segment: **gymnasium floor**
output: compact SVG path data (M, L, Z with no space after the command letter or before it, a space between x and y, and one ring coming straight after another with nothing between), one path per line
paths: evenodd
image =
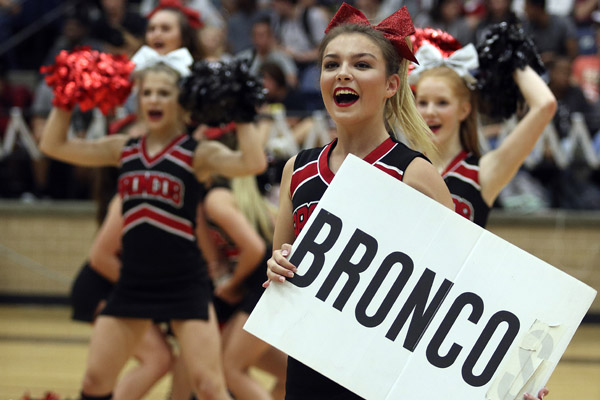
M87 344L91 328L85 324L72 322L69 317L69 309L65 307L12 306L0 305L0 400L20 400L27 391L35 398L41 398L46 391L52 391L62 398L76 400L87 353ZM548 384L551 391L548 400L600 400L600 324L582 324L577 332ZM169 380L167 376L146 396L147 400L165 400L169 390ZM268 385L268 377L257 372L256 376Z

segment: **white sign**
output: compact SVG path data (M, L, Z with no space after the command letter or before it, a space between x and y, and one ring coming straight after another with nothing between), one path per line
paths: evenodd
M434 398L473 399L521 399L524 392L536 393L546 383L595 296L593 289L476 225L413 189L353 156L348 156L296 241L290 259L299 269L292 281L272 283L263 295L245 326L246 330L368 400L429 400Z

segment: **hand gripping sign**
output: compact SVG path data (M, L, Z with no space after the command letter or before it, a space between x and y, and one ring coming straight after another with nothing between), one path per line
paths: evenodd
M282 284L274 283L266 290L245 326L246 330L368 400L400 399L421 400L440 398L506 400L520 398L524 392L537 392L545 384L595 297L593 289L476 225L411 188L353 156L348 156L293 246L290 261L299 268L296 277Z

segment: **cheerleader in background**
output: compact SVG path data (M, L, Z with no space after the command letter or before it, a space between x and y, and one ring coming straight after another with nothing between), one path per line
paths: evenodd
M90 251L89 261L84 264L74 281L71 289L72 319L85 322L93 322L102 309L118 278L121 265L121 232L123 228L123 221L121 213L121 199L118 194L111 197L106 195L106 191L115 193L117 183L113 168L100 168L98 176L100 193L96 193L99 203L99 221L101 225ZM175 51L181 48L185 48L198 59L203 55L196 30L203 26L199 14L183 7L178 2L169 1L160 3L148 16L148 22L145 37L146 45L160 56L173 57ZM152 324L136 349L133 356L139 363L118 381L113 394L113 399L141 399L149 389L174 366L178 372L184 370L179 362L173 366L174 359L170 345L158 325ZM127 130L131 135L144 134L143 124L136 124L136 114L132 114L112 125L118 131ZM175 400L179 398L187 400L188 396L180 397L179 392L189 393L190 389L174 383L172 396ZM179 375L175 373L174 381L179 382ZM206 223L200 218L198 224ZM130 99L138 99L135 95Z
M448 186L457 212L482 227L486 226L490 209L501 191L515 175L535 145L546 126L553 118L557 105L555 97L534 68L541 72L543 67L534 46L516 26L501 24L494 27L477 49L470 44L462 48L455 38L444 32L429 30L421 31L424 35L415 35L420 44L415 54L419 63L409 75L409 80L415 87L416 102L418 110L434 134L434 141L441 157L434 163ZM484 110L491 116L507 118L515 112L518 94L522 94L528 109L516 126L497 148L482 155L478 141L478 111L477 82L472 73L478 66L482 68L479 85L482 89ZM536 395L540 400L549 393L544 387ZM531 394L524 394L525 400L536 400Z
M259 191L256 177L237 177L225 182L217 177L206 194L203 208L214 245L218 250L218 259L209 260L209 268L215 287L217 313L223 328L222 332L224 345L224 367L228 388L237 400L267 400L274 399L283 400L285 392L285 377L286 355L242 329L245 323L264 291L262 284L266 271L266 263L271 254L275 214L276 210ZM251 366L257 367L273 375L277 381L270 392L248 373ZM224 143L231 143L230 147L235 148L235 138L230 133L224 135L219 139ZM208 252L202 247L203 254Z
M195 392L200 398L217 399L230 399L223 376L220 355L220 339L210 293L207 271L203 265L193 232L198 199L197 183L211 175L236 176L261 172L265 166L265 158L251 123L237 123L240 151L232 151L218 143L208 141L199 144L185 133L186 112L178 102L180 91L177 81L187 68L166 65L164 59L157 59L158 63L144 68L139 79L139 114L146 124L147 134L140 139L129 139L122 134L95 140L68 139L66 135L71 111L55 107L44 130L40 149L52 157L83 166L120 166L119 191L121 196L124 225L122 244L122 264L119 279L104 308L94 324L87 367L82 388L82 399L110 399L120 372L153 321L169 321L181 347L181 354Z
M416 52L418 63L409 75L409 82L415 86L416 105L421 115L434 134L434 138L440 157L434 164L443 177L452 195L456 212L485 228L490 210L502 189L511 181L535 145L546 126L553 118L557 105L556 99L548 87L530 63L539 71L543 69L533 46L516 27L504 25L495 27L489 35L492 39L480 44L480 55L471 43L463 48L448 33L428 30L436 35L425 37L417 36L423 42ZM481 56L485 65L481 66L479 87L486 81L481 93L487 99L493 98L494 103L485 103L488 115L506 118L515 113L517 96L522 95L528 108L516 126L497 148L482 155L478 140L478 83L472 73L479 67ZM498 52L513 54L508 59L498 56Z
M103 308L118 278L121 263L120 256L120 241L123 224L121 213L121 201L116 197L109 203L107 215L100 227L91 249L89 261L80 271L74 282L71 293L71 298L73 309L73 319L92 323ZM119 379L114 391L113 399L141 399L157 381L161 378L171 369L173 361L172 351L163 334L157 325L153 324L144 335L142 340L132 355L139 363Z

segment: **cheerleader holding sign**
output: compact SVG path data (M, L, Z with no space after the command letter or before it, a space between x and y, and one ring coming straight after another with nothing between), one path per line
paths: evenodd
M297 213L313 210L348 154L353 154L372 164L376 162L395 177L451 209L453 205L449 192L440 175L422 153L412 150L392 137L389 132L398 133L401 129L413 146L428 154L435 154L429 130L416 110L411 90L406 81L409 62L416 61L407 43L407 36L415 31L405 7L376 26L371 26L361 12L344 3L330 23L319 49L319 61L321 68L320 82L321 92L327 110L337 126L337 139L322 148L304 150L287 162L282 177L279 208L274 235L273 256L268 262L268 280L263 286L284 282L287 277L293 277L296 267L288 261L292 243L303 228ZM286 384L286 400L359 399L357 395L294 359L288 356Z
M169 321L181 347L181 354L195 392L202 399L230 399L223 376L219 333L211 297L208 274L197 246L194 230L198 197L197 183L213 173L230 177L260 173L266 166L265 157L253 125L249 122L255 112L254 104L248 104L248 99L259 101L261 92L253 86L238 109L230 112L236 116L239 151L233 151L219 143L208 141L198 143L184 132L189 115L179 102L180 98L198 107L200 93L189 93L192 87L199 91L199 86L189 82L197 78L193 75L186 77L181 87L179 79L190 74L191 54L178 58L158 57L154 63L146 59L145 68L139 72L139 117L144 121L147 133L143 138L129 139L124 135L115 135L95 140L69 139L67 134L73 102L100 105L104 111L124 100L128 93L118 91L125 83L104 82L104 88L115 86L106 98L98 95L101 89L89 88L95 82L84 79L85 72L70 75L73 81L55 83L55 104L43 134L41 149L50 156L66 162L89 167L119 166L119 190L123 206L122 267L120 277L101 314L94 325L82 391L82 399L110 399L120 371L153 321ZM89 54L82 50L83 56L63 55L63 64L76 71L91 64ZM110 75L114 70L105 57L97 60L97 69ZM230 76L217 69L211 78L225 88L229 84L220 77ZM53 73L47 80L60 80L61 64L47 71ZM208 102L217 103L210 93L203 92Z
M405 39L415 31L405 7L375 26L371 26L361 12L344 3L330 22L320 49L321 76L320 83L324 104L337 126L338 138L323 148L304 150L287 162L282 179L280 203L275 229L273 257L268 261L266 286L283 282L298 270L288 260L292 243L299 234L308 215L325 191L347 154L352 153L368 162L391 167L382 170L401 172L394 176L449 208L454 209L448 188L434 166L427 161L422 154L399 143L388 132L399 133L395 128L398 124L410 144L434 159L437 153L431 139L431 132L416 109L412 93L407 81L408 62L416 60ZM288 357L286 384L286 400L317 399L360 399L360 397L296 360ZM301 213L306 217L303 221L294 213Z

